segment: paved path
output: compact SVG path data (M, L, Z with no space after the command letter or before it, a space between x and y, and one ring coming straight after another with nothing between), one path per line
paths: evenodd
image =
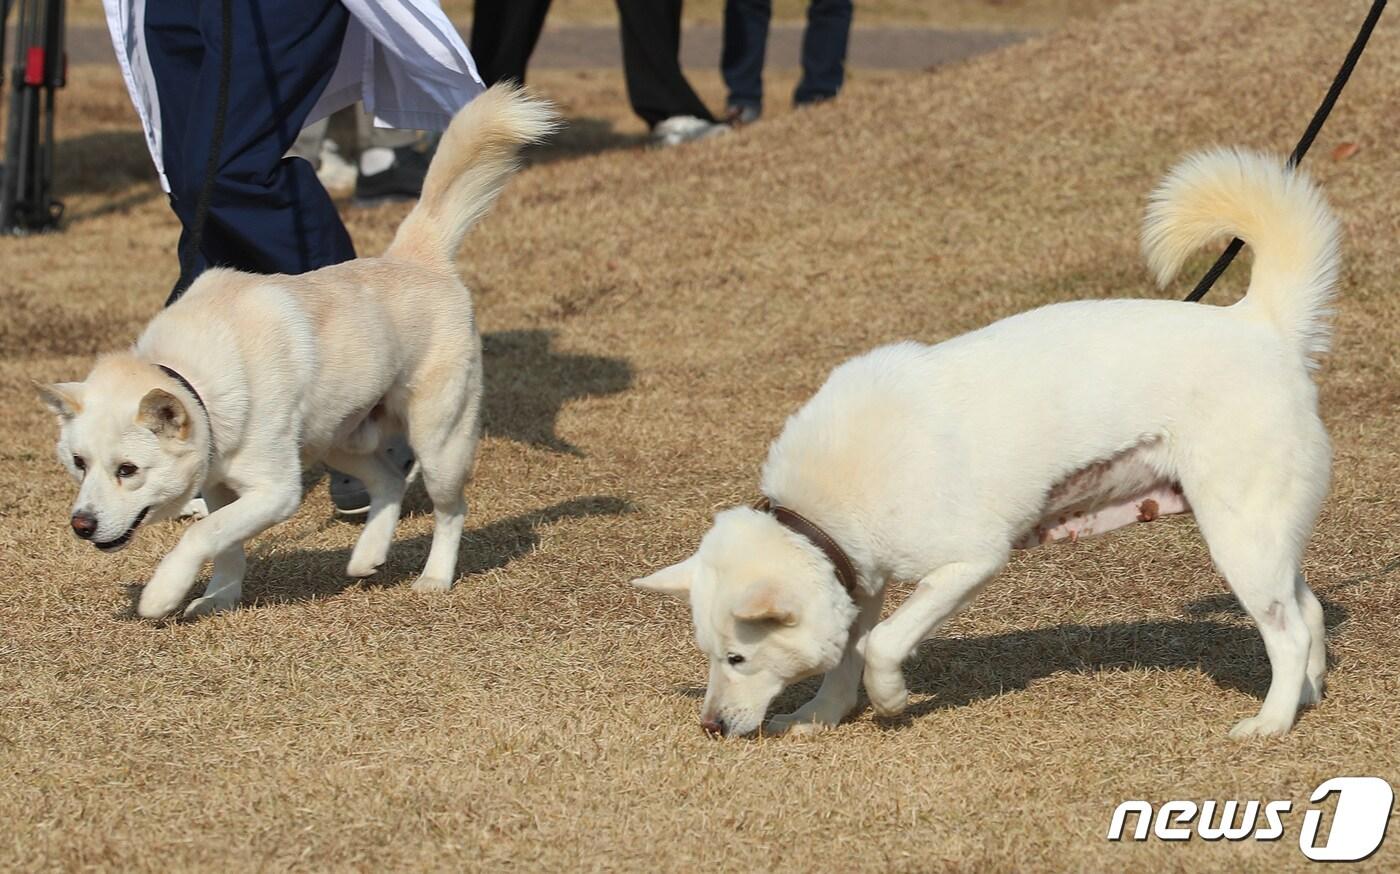
M851 67L871 69L921 69L963 60L1022 40L1034 34L1020 32L954 31L914 27L872 27L853 30L848 61ZM532 61L532 67L544 69L619 68L621 60L616 26L571 25L547 28ZM105 29L93 26L74 26L68 32L70 64L115 63L111 43ZM682 60L686 67L700 68L717 66L722 35L717 25L693 25L686 28L683 41ZM776 24L770 33L769 66L790 69L798 67L802 25Z

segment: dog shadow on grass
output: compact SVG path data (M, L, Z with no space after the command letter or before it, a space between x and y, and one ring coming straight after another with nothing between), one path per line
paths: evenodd
M932 639L924 643L902 667L911 694L921 697L897 717L879 720L884 728L899 729L930 713L1026 689L1035 681L1068 672L1090 674L1120 670L1197 670L1209 676L1219 687L1237 690L1262 700L1272 675L1261 636L1232 594L1220 594L1196 600L1184 608L1187 619L1090 625L1070 624L978 637ZM769 715L793 712L815 694L821 680L811 679L787 689L773 702ZM1329 637L1349 617L1346 609L1320 596ZM685 686L675 689L679 694L702 700L704 687ZM869 705L863 694L851 717L861 714ZM1245 621L1228 622L1213 620L1217 616L1237 617Z
M1069 624L1018 632L959 639L935 639L924 644L903 669L912 694L930 696L916 702L897 718L882 721L887 727L900 727L925 714L1025 689L1035 681L1066 672L1090 674L1120 670L1199 670L1217 685L1263 699L1272 676L1262 638L1232 594L1221 594L1200 599L1185 606L1186 619L1089 625ZM1324 621L1330 635L1349 616L1344 607L1323 599ZM1245 621L1227 622L1209 618L1217 616L1239 617Z
M308 549L249 556L249 572L245 583L244 602L265 605L327 599L353 587L382 588L408 584L422 571L433 539L430 531L415 537L395 540L385 564L374 576L362 579L349 578L343 573L353 548L329 550ZM469 577L506 566L533 551L539 543L541 530L562 520L622 515L634 509L627 500L611 496L583 496L467 530L459 546L457 569L458 586L467 583Z

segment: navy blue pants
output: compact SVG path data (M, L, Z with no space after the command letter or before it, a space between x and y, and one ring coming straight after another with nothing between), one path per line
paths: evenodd
M183 227L180 242L181 275L175 289L180 292L207 266L226 266L257 273L299 273L355 258L353 244L333 204L308 161L284 157L336 67L349 16L339 0L232 0L232 63L224 131L199 251L192 251L196 207L206 175L219 100L222 35L221 0L160 0L146 4L145 29L159 103L165 170L172 189L171 204Z
M771 0L726 0L721 68L729 93L728 106L761 108L763 95L762 75L772 9ZM803 40L801 60L803 74L793 97L797 105L835 97L844 82L844 68L853 13L852 0L812 0L808 9L808 18Z

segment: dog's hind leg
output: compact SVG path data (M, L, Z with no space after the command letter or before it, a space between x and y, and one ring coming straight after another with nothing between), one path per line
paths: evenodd
M1321 611L1311 594L1301 598L1299 562L1303 543L1315 512L1310 512L1303 489L1282 480L1295 472L1276 473L1276 467L1252 468L1252 482L1233 477L1223 483L1215 479L1207 490L1185 488L1215 563L1243 607L1259 627L1270 663L1272 679L1259 713L1234 725L1231 737L1273 736L1289 731L1307 691L1312 660L1320 653L1325 671L1325 645L1321 640Z
M206 587L204 595L191 602L184 612L184 618L192 618L235 609L241 600L241 587L246 567L246 558L243 544L239 542L217 554L213 560L213 569L211 581ZM209 512L214 512L237 499L237 495L225 485L206 486L204 493Z
M459 393L448 401L438 395L439 405L434 405L429 397L415 398L409 412L409 440L418 459L425 487L433 504L435 525L431 549L423 570L412 586L417 591L447 591L455 583L458 552L465 523L467 508L464 491L476 454L480 431L480 390L469 390L464 397ZM473 373L480 373L478 362Z
M1325 678L1327 666L1326 631L1322 605L1307 583L1303 574L1298 572L1295 583L1296 593L1311 637L1306 680L1301 703L1306 706L1319 704L1325 692Z
M386 559L398 521L407 484L403 476L380 453L362 454L333 449L326 459L329 466L362 480L370 496L370 507L365 524L347 565L346 574L351 577L367 577L377 572Z

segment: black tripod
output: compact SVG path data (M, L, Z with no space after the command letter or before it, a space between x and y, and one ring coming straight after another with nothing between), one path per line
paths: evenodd
M0 233L9 234L40 231L57 228L64 206L53 197L55 91L66 83L66 53L64 47L64 0L0 0L0 85L4 84L4 29L12 5L18 6L10 97L4 165L0 169Z

